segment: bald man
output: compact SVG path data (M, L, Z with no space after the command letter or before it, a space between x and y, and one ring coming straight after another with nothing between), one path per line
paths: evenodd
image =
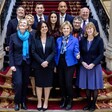
M92 22L95 26L98 33L99 31L98 23L95 19L91 18L90 18L89 14L90 16L90 11L87 7L83 7L82 9L81 7L80 14L81 18L82 16L83 21L81 25L81 27L82 29L85 21L85 25L90 22Z
M67 6L66 2L62 1L58 4L59 15L59 19L60 25L65 21L69 21L72 25L73 19L74 18L70 15L66 13L67 9L68 9Z

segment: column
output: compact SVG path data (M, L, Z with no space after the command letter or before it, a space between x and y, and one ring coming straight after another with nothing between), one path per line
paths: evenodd
M106 64L107 70L108 68L111 72L112 70L112 13L110 13L110 23L109 36L109 42L107 46L106 51L104 54L106 58ZM112 0L111 0L111 4L110 11L112 11Z
M0 71L3 67L3 65L5 52L3 49L3 44L0 38ZM0 37L1 39L1 35Z

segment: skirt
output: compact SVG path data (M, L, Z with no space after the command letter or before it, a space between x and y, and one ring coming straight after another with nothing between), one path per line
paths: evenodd
M85 89L89 89L93 90L98 89L103 89L103 82L102 69L100 64L94 67L94 68L89 70L85 68L82 66L80 66L80 70L78 79L76 80L78 80L77 83L78 81L77 86L80 88Z
M53 69L51 68L47 68L49 67L45 68L35 69L35 78L36 86L39 87L52 87L53 81Z

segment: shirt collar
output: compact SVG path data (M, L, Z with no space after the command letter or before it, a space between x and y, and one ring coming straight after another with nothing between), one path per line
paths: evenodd
M86 19L85 22L88 23L89 21L89 19ZM84 21L84 20L83 19L83 21Z
M41 16L42 20L44 20L44 15ZM38 20L40 20L40 16L37 15Z
M60 19L61 17L65 18L66 14L63 15L63 17L60 13Z

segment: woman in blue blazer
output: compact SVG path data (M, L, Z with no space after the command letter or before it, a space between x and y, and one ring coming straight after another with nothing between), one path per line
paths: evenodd
M15 109L14 107L15 111L16 111L20 109L20 105L21 103L21 108L26 110L27 109L26 105L26 101L27 89L29 79L30 69L30 52L31 40L32 36L30 34L27 30L28 28L28 24L26 19L21 19L18 24L18 28L17 32L11 35L10 38L10 44L9 57L9 61L11 68L11 69L13 72L13 77L12 75L13 80L15 95L14 99L15 105Z
M80 58L79 51L79 46L78 39L73 37L71 33L72 31L72 26L69 21L65 21L64 24L63 22L60 28L61 33L62 31L63 36L62 36L57 39L56 54L55 60L58 68L59 78L61 93L62 96L60 108L62 108L66 107L66 111L67 110L71 109L72 105L73 93L72 88L73 90L72 85L73 87L72 82L73 76L75 69L75 63L76 65L78 61L76 60Z

